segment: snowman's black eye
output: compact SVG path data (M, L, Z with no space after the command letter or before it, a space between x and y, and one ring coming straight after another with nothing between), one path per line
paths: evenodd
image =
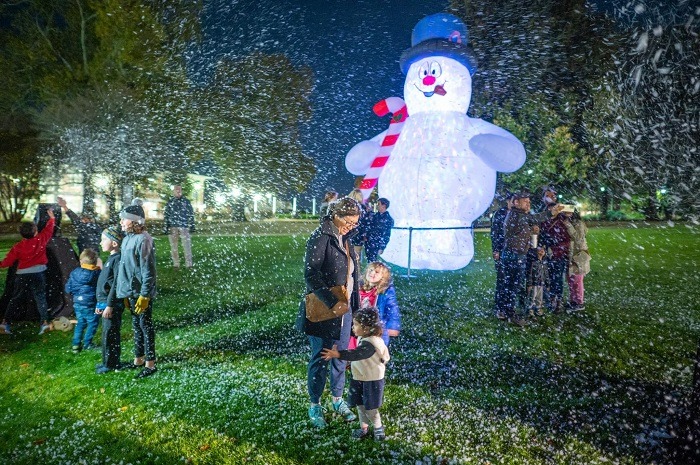
M422 64L419 69L419 76L423 76L424 77L428 75L429 73L430 67L430 63L426 62Z

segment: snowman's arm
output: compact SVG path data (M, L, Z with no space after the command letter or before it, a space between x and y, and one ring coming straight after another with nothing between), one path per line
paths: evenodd
M385 130L369 140L362 141L352 147L345 157L345 164L348 171L353 174L359 176L366 174L369 169L372 162L379 152L382 140L383 140L388 130Z
M381 143L385 136L388 131L388 128L370 139L372 141L381 144Z
M526 157L525 149L522 143L512 134L506 130L490 123L479 119L472 119L471 121L475 134L469 141L469 146L472 152L480 158L483 162L496 171L505 172L512 172L517 170L524 164Z

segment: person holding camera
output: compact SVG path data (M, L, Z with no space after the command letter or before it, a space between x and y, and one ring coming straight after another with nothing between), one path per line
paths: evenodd
M563 207L557 204L553 208L534 215L530 213L530 193L526 189L513 194L513 205L506 217L504 224L504 244L500 256L503 263L504 275L504 296L503 309L508 322L520 326L525 326L525 322L520 316L516 315L516 309L520 296L524 294L527 269L527 254L530 247L533 228L549 218L557 216Z
M540 243L548 252L548 268L550 280L549 296L547 304L550 311L556 314L562 312L564 308L563 301L564 277L568 269L569 259L570 238L566 228L564 215L553 215L540 225ZM563 211L565 206L557 202L557 192L551 187L545 187L543 195L543 201L545 205L545 211L552 211L556 209Z

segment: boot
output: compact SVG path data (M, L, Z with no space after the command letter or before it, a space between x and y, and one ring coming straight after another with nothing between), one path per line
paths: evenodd
M563 305L561 299L562 298L554 297L551 300L551 305L552 313L555 314L559 314L563 312Z

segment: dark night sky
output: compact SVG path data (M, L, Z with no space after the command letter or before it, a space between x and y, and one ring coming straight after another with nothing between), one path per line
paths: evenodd
M203 42L191 55L189 61L191 71L199 81L206 80L215 62L223 56L234 57L244 56L256 50L286 54L296 63L310 66L315 72L316 86L312 99L314 118L303 131L303 146L316 161L318 173L306 193L300 196L300 202L305 197L303 206L310 203L311 194L319 198L328 185L344 195L352 189L354 177L344 169L344 154L357 142L370 138L388 127L389 119L376 117L371 110L375 102L390 96L403 96L403 77L397 62L402 51L410 46L411 31L416 23L425 15L445 11L448 6L447 0L306 0L302 1L280 0L261 2L254 0L212 0L206 2L203 23Z
M205 82L218 59L242 57L256 51L286 54L296 64L311 66L315 74L315 91L312 97L314 115L312 120L302 131L304 149L316 160L318 173L305 194L300 195L301 207L310 205L311 196L320 197L327 186L334 187L342 196L351 190L354 178L344 168L344 155L355 143L372 137L388 127L388 119L376 117L371 110L374 103L389 96L402 96L403 76L399 69L398 60L402 51L410 46L411 32L417 21L429 14L446 11L448 0L272 0L261 2L257 0L205 0L203 19L203 41L189 54L190 71L196 81ZM595 9L615 16L626 4L630 13L626 16L617 15L618 21L643 20L645 16L634 13L635 2L628 0L592 0ZM699 0L645 0L650 8L658 6L667 11L677 7L688 13Z

